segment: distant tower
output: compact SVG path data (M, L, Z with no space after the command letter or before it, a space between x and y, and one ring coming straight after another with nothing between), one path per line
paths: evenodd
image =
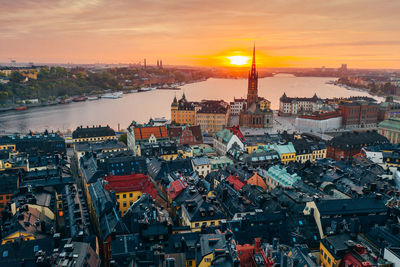
M157 60L157 68L159 68L159 60Z
M247 104L248 109L252 104L259 102L258 101L258 72L256 71L255 54L255 46L254 44L253 50L253 54L251 70L249 73L248 82Z
M160 62L160 68L163 68L162 61L161 59Z
M144 60L144 68L146 68L146 57Z

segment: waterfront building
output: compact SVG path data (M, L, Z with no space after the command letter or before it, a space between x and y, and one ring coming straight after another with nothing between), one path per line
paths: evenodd
M133 173L129 175L119 176L115 176L111 175L104 178L105 184L105 189L109 191L113 191L115 194L122 217L128 209L132 206L134 202L138 200L143 193L150 195L154 200L157 196L157 192L154 187L154 184L150 181L148 176L140 173Z
M31 132L26 135L18 135L6 136L0 137L0 150L4 149L12 151L25 152L29 154L46 153L58 153L63 154L66 152L65 139L59 135L55 133L50 133L46 130L44 133L38 134L34 134Z
M88 126L85 128L81 126L76 129L72 134L73 141L74 143L81 142L97 142L112 139L116 139L115 131L109 126L102 126L98 125L100 126L96 126L90 127Z
M270 101L267 100L258 96L258 73L256 69L255 56L255 48L254 46L253 51L252 65L248 77L248 88L246 104L240 111L239 116L239 125L244 127L255 128L268 128L273 126L273 113L270 107Z
M185 94L183 92L182 97L178 102L176 95L171 105L171 120L172 124L185 125L195 125L195 117L196 111L200 108L198 107L199 103L197 102L191 102L187 101Z
M323 102L315 93L313 97L309 98L304 98L294 97L296 98L288 97L285 92L281 97L280 100L279 111L279 115L284 116L288 116L302 114L307 114L315 112L319 110L323 106Z
M378 133L384 136L388 139L390 143L395 144L399 144L400 142L400 117L391 117L386 120L383 121L378 124Z
M215 150L219 155L226 155L227 152L231 149L234 144L237 144L240 148L241 150L245 150L245 147L243 141L243 135L241 135L240 131L235 134L231 130L227 129L223 129L218 132L214 137L213 142L213 147Z
M320 112L314 113L310 115L301 115L296 118L295 123L296 129L301 131L314 132L320 132L333 131L342 128L342 117L340 113L336 111L321 113Z
M166 126L155 126L152 124L137 124L134 120L128 128L127 137L127 144L129 148L134 152L134 155L137 155L140 144L147 143L153 143L166 141L170 140Z
M379 134L375 131L367 131L365 132L346 132L342 134L331 139L327 144L327 153L326 157L338 160L342 159L346 160L350 160L353 156L360 153L362 148L367 146L371 146L389 143L388 139L382 135Z

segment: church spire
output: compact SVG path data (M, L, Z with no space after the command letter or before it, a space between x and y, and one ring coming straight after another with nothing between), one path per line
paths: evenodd
M252 104L256 104L258 101L258 74L256 69L255 56L255 44L254 42L253 51L253 55L251 69L249 73L248 81L248 85L247 104L248 109Z

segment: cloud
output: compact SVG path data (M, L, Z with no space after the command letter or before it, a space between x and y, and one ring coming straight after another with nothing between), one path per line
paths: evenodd
M254 0L250 1L236 0L138 0L132 1L118 0L19 0L17 1L3 1L0 11L0 60L7 59L10 55L21 60L71 60L82 62L102 60L120 61L159 55L164 55L172 63L191 63L188 55L213 55L225 50L250 47L253 40L257 40L257 47L276 57L289 56L313 58L333 57L351 53L354 48L363 48L362 54L377 54L385 57L390 53L394 54L399 52L400 41L397 37L400 27L397 16L400 12L400 0L333 0L329 1L311 0Z

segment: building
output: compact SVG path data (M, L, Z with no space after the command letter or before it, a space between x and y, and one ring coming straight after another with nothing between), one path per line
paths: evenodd
M395 144L399 144L400 142L400 117L391 117L383 121L378 124L378 133L384 136L388 139L390 143Z
M230 102L231 115L234 116L238 116L242 110L246 108L247 99L241 98L234 98L234 101L232 102Z
M178 156L178 151L176 143L172 141L163 141L165 142L149 143L143 143L138 146L137 155L140 156L147 158L155 157L159 157L164 159L167 160L173 160L177 158Z
M237 144L240 148L242 150L246 149L245 148L243 141L243 135L238 134L234 134L231 130L227 129L223 129L218 132L214 137L213 142L213 147L216 152L220 155L226 155L227 152L231 149L234 144Z
M11 197L18 191L19 185L19 177L16 173L0 172L0 218L1 216L1 211L3 210L7 203L11 201Z
M131 175L117 176L108 176L104 178L105 184L105 189L109 191L114 191L122 217L132 204L139 199L142 194L144 193L149 195L155 199L157 196L157 192L155 189L154 184L150 181L148 176L140 173L132 173Z
M137 124L134 120L128 128L127 137L127 144L129 148L134 152L134 155L137 155L140 144L147 143L153 143L165 141L169 141L169 137L167 129L165 126L155 126L152 124Z
M310 115L301 115L298 117L296 117L295 123L296 129L303 131L312 132L323 132L336 130L342 128L342 118L340 113L336 111L331 112L323 113L316 112Z
M193 145L202 144L203 142L203 138L200 127L199 125L189 125L187 126L172 126L168 127L168 133L171 141L174 141L182 145Z
M198 106L198 102L191 102L187 101L185 94L183 92L182 98L178 101L176 97L176 95L171 105L171 121L173 124L184 125L195 125L196 120L195 118L196 112L199 108Z
M226 220L226 217L221 209L211 202L211 200L203 200L198 203L194 201L188 201L182 206L182 210L181 217L182 225L186 226L190 226L191 232L201 231L202 226L216 226L220 225L222 221Z
M55 133L50 133L46 130L44 133L38 134L34 134L31 132L26 135L16 135L1 137L0 140L0 149L7 149L13 151L24 152L29 154L46 153L44 154L51 153L51 154L56 153L65 154L66 150L65 139L59 135Z
M203 133L215 133L221 130L227 126L230 113L230 108L228 103L222 100L203 100L200 104L200 108L196 113L195 120L195 124L199 125Z
M309 98L301 98L295 97L297 98L288 97L285 92L281 97L280 100L279 111L279 115L284 116L288 116L302 114L309 114L318 111L323 106L323 102L315 93L313 97Z
M96 142L103 141L111 139L116 139L115 131L107 125L108 126L102 126L98 125L100 126L96 126L90 127L88 126L85 128L81 126L76 129L72 134L73 141L74 143L81 142Z
M115 153L128 150L128 148L124 143L117 141L119 140L108 139L108 140L100 142L87 142L75 143L74 148L75 155L78 160L86 153L93 152L97 154L108 153Z
M338 160L342 159L346 160L350 160L353 156L360 153L362 148L367 146L371 146L389 143L388 139L382 135L378 134L376 131L367 131L365 132L346 132L342 134L331 139L327 144L327 153L326 157Z
M267 150L275 150L279 155L280 159L283 164L289 164L287 163L292 162L296 161L296 151L294 147L292 142L290 142L286 144L277 144L261 146L260 147Z
M356 100L354 101L343 101L339 104L339 108L342 118L342 126L345 128L361 128L376 127L378 120L378 104L375 102L360 100Z
M200 102L188 102L184 93L179 101L175 97L171 105L171 120L173 124L184 125L199 125L203 133L214 133L222 129L227 125L230 114L230 105L226 102L222 100L203 100Z
M193 168L200 176L205 177L211 172L211 165L210 161L207 156L202 156L204 157L196 157L192 158L192 162Z
M375 224L382 225L386 222L388 209L385 204L385 200L377 198L340 199L317 199L307 202L303 212L306 215L313 216L318 227L319 233L321 238L325 237L329 232L335 232L336 230L343 221L346 221L352 229L357 229L357 232L364 233L369 231ZM335 230L331 228L336 227Z
M270 101L267 100L258 96L258 72L256 71L255 54L255 46L253 49L253 56L251 69L248 76L248 88L246 104L240 111L239 118L239 125L244 127L255 128L267 128L273 126L273 113L270 107Z
M260 171L260 172L265 178L268 189L271 190L278 186L284 188L292 188L294 183L302 179L295 173L291 174L287 172L287 168L276 165L271 167L265 172L266 171Z
M261 242L260 238L255 238L254 243L254 245L244 244L245 245L236 244L236 250L238 254L240 261L240 266L245 267L256 267L261 266L270 267L274 266L274 264L273 260L265 255L264 251L261 246Z

